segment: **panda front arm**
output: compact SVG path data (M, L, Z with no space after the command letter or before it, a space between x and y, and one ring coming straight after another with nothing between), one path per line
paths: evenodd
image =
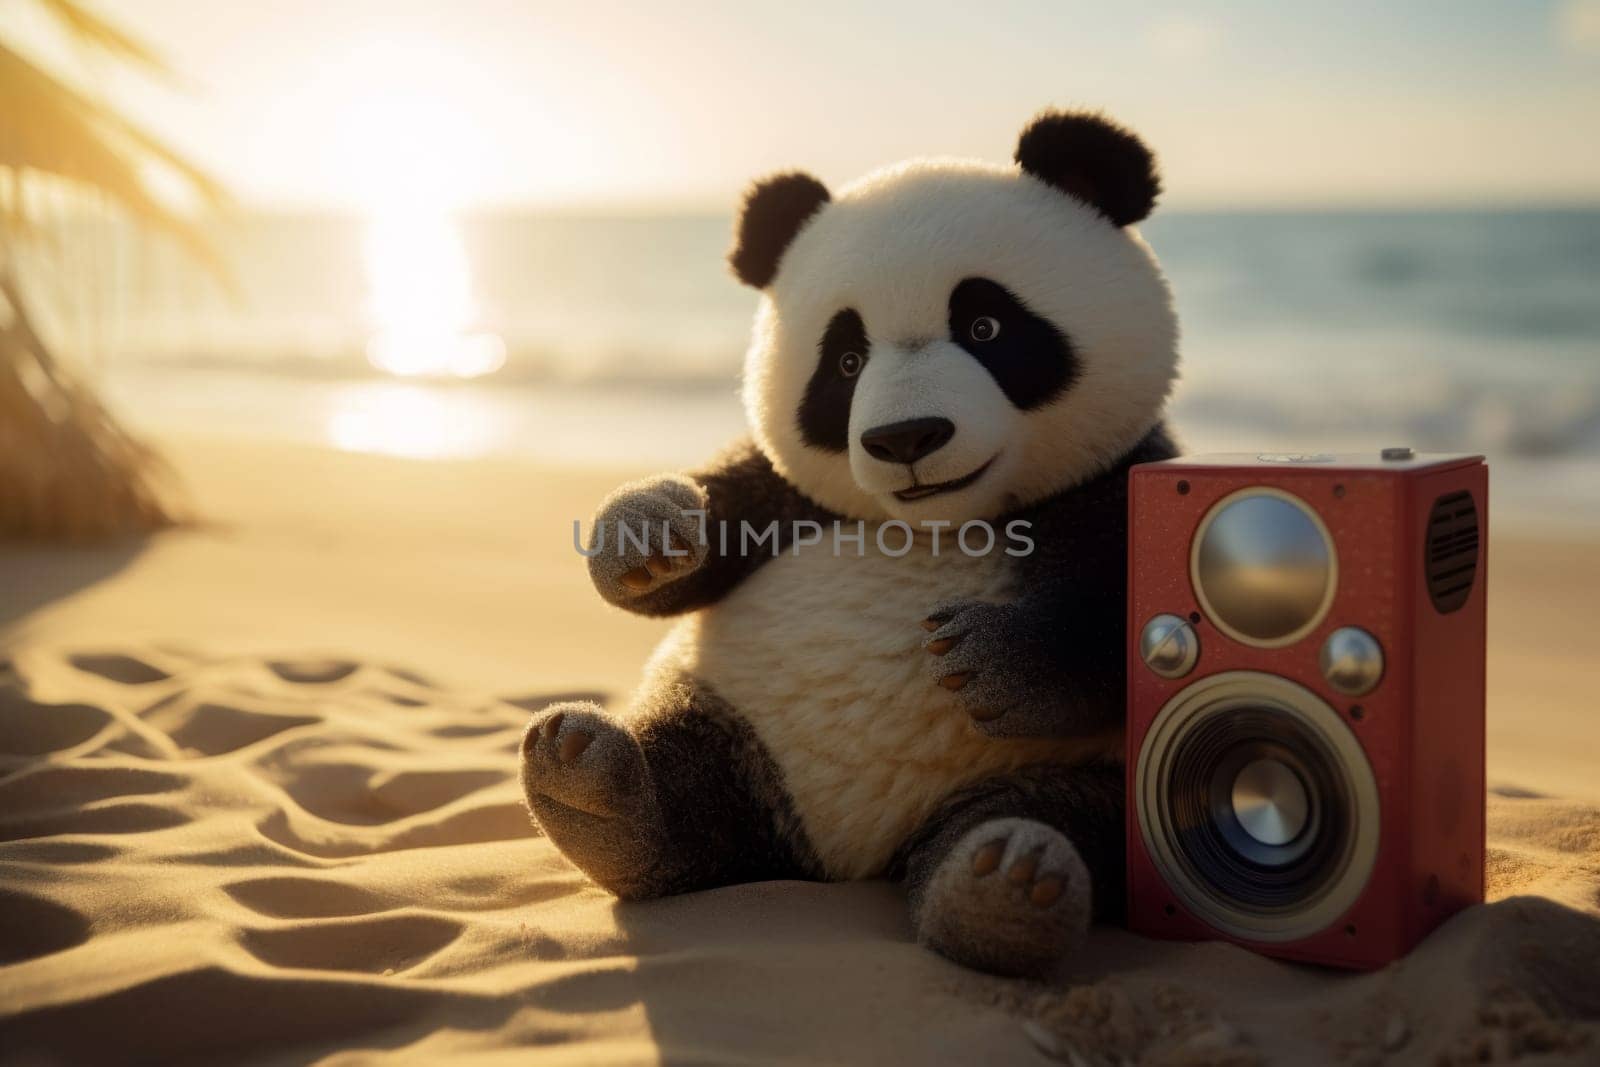
M788 544L798 520L827 521L834 517L807 499L775 471L770 460L751 442L742 440L705 468L685 474L664 474L619 487L598 508L589 547L589 572L597 590L607 602L645 616L671 616L714 604Z
M971 599L939 603L922 626L930 631L922 644L928 655L924 669L929 680L952 692L979 731L992 736L1050 738L1092 736L1115 726L1122 713L1123 667L1121 593L1104 575L1089 571L1040 583L1017 599L1003 604Z
M1019 597L1007 604L970 600L940 602L924 622L927 677L953 693L982 733L1010 737L1060 737L1093 735L1116 725L1124 711L1125 663L1128 471L1134 464L1169 458L1178 451L1160 424L1111 470L1019 513L1028 524L1034 551L1019 560Z
M995 737L1064 737L1088 735L1110 725L1112 673L1088 657L1074 664L1055 647L1053 620L1066 616L1041 592L1012 602L947 601L938 605L923 626L934 627L923 645L930 655L925 672L938 685L952 691L978 730Z

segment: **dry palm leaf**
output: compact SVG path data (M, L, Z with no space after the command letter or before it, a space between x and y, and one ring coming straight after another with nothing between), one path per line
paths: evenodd
M170 76L171 72L164 60L147 45L130 36L73 0L35 0L39 5L46 10L76 43L102 52L113 58L143 67L150 72Z
M0 293L10 313L10 323L0 329L0 537L85 542L136 534L170 525L174 519L167 499L168 470L153 451L126 432L87 388L52 360L26 318L14 279L0 275Z
M124 430L88 388L54 357L31 322L12 258L0 241L0 537L84 541L134 534L170 525L174 518L165 487L167 472L155 453ZM0 236L17 241L40 229L30 210L30 186L64 186L109 202L138 223L172 236L225 279L222 263L195 224L150 193L150 170L163 169L183 183L202 206L219 207L226 199L220 185L104 105L71 88L8 47L0 46ZM38 0L79 44L152 71L166 71L154 52L71 0Z
M226 194L218 183L106 107L69 88L13 50L0 43L0 98L8 102L0 111L0 171L12 170L24 184L31 178L47 176L105 196L136 221L169 234L220 274L226 271L196 224L152 195L148 187L149 170L164 168L183 182L204 206L215 208L226 204Z

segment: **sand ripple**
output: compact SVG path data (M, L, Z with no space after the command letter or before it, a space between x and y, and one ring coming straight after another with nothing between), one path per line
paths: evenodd
M215 659L148 647L75 651L21 648L0 668L0 1061L310 1060L352 1050L360 1059L396 1052L421 1061L526 1049L554 1062L1038 1062L1039 1046L1080 1061L1254 1062L1294 1053L1298 1062L1545 1057L1537 1062L1584 1062L1599 1007L1600 810L1509 788L1490 800L1492 905L1457 918L1397 968L1356 979L1262 959L1227 945L1163 945L1104 930L1052 987L1001 982L957 970L913 944L898 891L881 884L829 886L771 882L622 908L588 884L529 826L515 779L515 747L535 695L502 701L445 690L406 670L345 659Z

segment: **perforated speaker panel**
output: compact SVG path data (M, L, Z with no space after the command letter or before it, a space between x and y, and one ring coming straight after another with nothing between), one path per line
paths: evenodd
M1439 497L1431 509L1426 532L1426 579L1430 600L1437 611L1446 614L1459 610L1469 598L1476 577L1480 543L1480 531L1478 510L1470 492L1464 490Z

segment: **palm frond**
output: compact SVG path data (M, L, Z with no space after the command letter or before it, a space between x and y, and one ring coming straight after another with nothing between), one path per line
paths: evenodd
M129 536L172 525L178 519L172 504L172 472L155 451L127 432L82 381L51 358L27 318L15 278L0 273L0 301L10 318L0 328L0 538L84 543Z
M0 112L0 171L11 170L23 184L33 175L49 176L106 196L137 222L169 234L218 273L227 273L200 226L150 193L148 169L162 166L177 176L205 208L216 209L226 205L227 195L221 184L113 112L49 75L17 52L0 43L0 96L9 102ZM27 213L20 196L14 200L23 216Z
M155 452L124 429L89 386L56 359L31 321L13 258L0 241L0 537L95 540L147 531L171 524L176 516L169 500L170 471ZM67 188L110 203L138 224L171 236L227 283L227 269L199 224L152 192L152 170L166 171L187 189L196 206L210 211L227 205L222 185L106 105L75 89L0 42L0 228L0 238L34 238L45 231L30 187ZM77 44L156 74L170 73L156 52L72 0L37 0Z
M147 72L169 77L174 73L164 59L145 43L134 38L74 0L36 0L56 21L75 43L101 51L113 59L144 68Z

